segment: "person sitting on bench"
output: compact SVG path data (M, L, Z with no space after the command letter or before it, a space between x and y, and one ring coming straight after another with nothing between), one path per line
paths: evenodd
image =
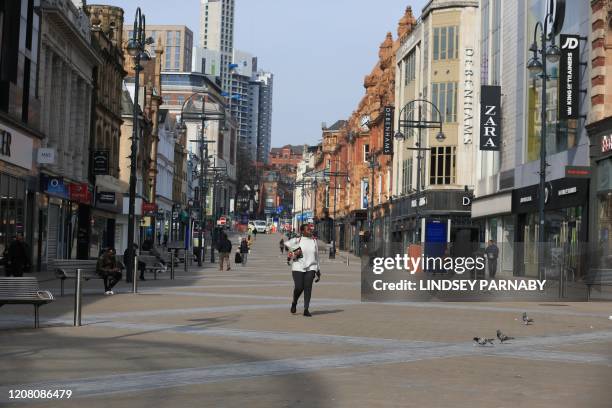
M105 295L114 295L112 289L122 278L122 274L115 255L115 248L110 247L99 257L96 267L96 272L104 279Z

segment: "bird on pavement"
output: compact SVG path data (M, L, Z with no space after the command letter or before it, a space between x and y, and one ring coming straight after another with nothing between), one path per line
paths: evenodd
M485 346L488 344L494 345L494 339L490 338L478 337L474 337L473 339L478 345Z
M534 319L533 318L529 318L526 312L524 312L522 316L522 320L525 325L530 325L528 324L534 323Z
M508 336L501 332L502 331L498 329L496 333L497 335L498 340L499 338L500 343L504 343L506 341L512 340L515 338L513 337Z

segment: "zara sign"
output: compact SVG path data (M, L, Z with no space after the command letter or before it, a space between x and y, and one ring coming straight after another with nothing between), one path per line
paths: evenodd
M501 86L482 85L481 88L481 101L480 124L480 150L489 151L500 151L501 129Z

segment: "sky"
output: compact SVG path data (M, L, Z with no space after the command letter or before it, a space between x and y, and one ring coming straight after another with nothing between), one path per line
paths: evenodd
M396 37L397 24L407 6L411 5L416 18L420 15L425 0L314 0L307 1L288 0L236 0L234 47L258 56L258 68L272 72L274 76L272 147L288 144L316 144L321 138L321 123L332 125L336 120L347 119L358 104L364 94L363 81L377 62L379 46L389 31ZM194 33L194 42L199 43L199 0L98 0L88 2L116 5L125 9L125 25L132 24L136 7L140 6L146 17L147 24L174 24L187 25Z

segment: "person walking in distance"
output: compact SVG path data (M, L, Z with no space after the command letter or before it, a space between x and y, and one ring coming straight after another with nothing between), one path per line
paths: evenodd
M499 249L496 244L494 240L489 240L487 248L485 249L485 253L487 260L488 264L489 276L490 279L494 279L496 274L497 266L497 261L499 254Z
M320 275L320 266L317 242L312 236L312 230L310 225L305 224L300 227L301 236L290 240L286 241L285 245L288 249L288 256L292 263L292 274L294 282L293 300L291 306L291 313L296 313L297 303L302 293L304 293L304 316L311 317L309 310L313 283L316 275Z
M246 266L247 261L249 253L249 245L246 238L242 238L240 245L240 252L242 259L242 266Z
M6 276L22 277L24 270L29 268L30 264L27 245L24 243L22 234L17 234L9 245L5 255L6 260L5 271Z
M232 247L232 243L224 232L222 232L219 237L217 243L217 249L219 253L220 270L224 270L222 269L225 263L228 271L230 270L230 259L229 259Z
M114 295L113 288L122 278L122 274L120 270L119 265L116 259L114 248L107 248L105 252L99 258L96 265L96 272L104 279L105 295Z
M281 254L284 254L285 244L285 242L283 238L282 237L279 243L280 250Z

